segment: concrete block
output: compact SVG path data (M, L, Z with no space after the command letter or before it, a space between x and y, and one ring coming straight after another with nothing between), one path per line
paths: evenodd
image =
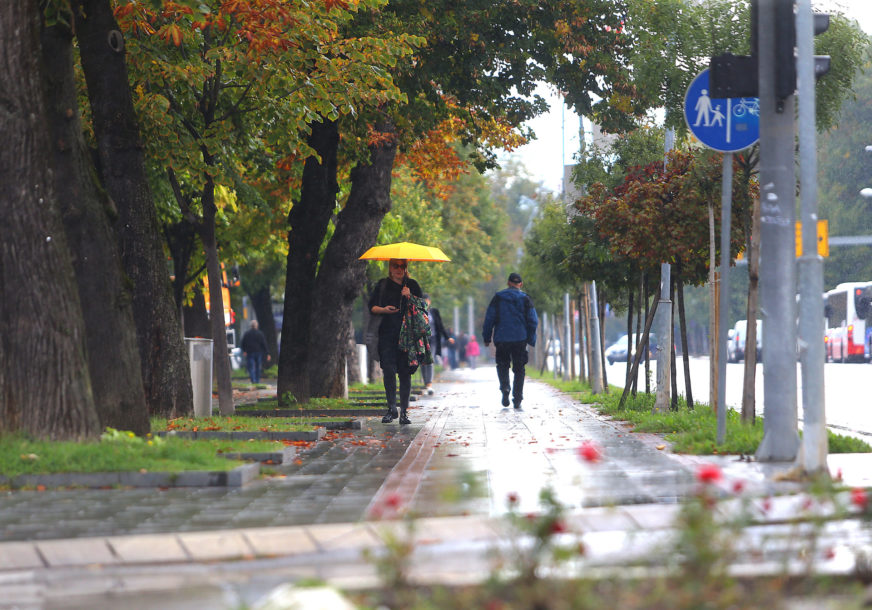
M118 559L112 552L105 539L101 538L81 538L83 539L52 540L36 542L35 545L49 567L55 567L78 566L94 564L111 564L118 563Z
M29 542L8 542L4 543L0 543L0 570L10 570L40 568L44 567L43 562L38 553L34 544Z
M181 562L188 561L189 557L175 535L137 535L135 536L121 536L108 538L107 542L121 562L126 564L149 563Z
M254 556L254 551L240 532L230 530L227 531L179 533L177 536L180 543L192 560L197 562L204 561L212 561L250 558Z
M316 552L317 546L304 527L276 527L274 528L259 528L247 529L242 532L257 556L262 557L284 556L306 554Z
M343 524L329 524L308 526L307 531L315 541L319 549L324 551L361 549L381 546L382 542L373 530L365 524L341 523Z

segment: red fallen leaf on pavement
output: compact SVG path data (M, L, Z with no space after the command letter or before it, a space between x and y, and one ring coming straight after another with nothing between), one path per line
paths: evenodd
M46 486L42 484L40 484L36 486L36 490L40 492L42 492L46 490Z
M458 454L446 454L446 457L457 457L460 455Z
M385 505L395 509L399 508L402 504L402 498L399 493L394 492L387 495L384 501Z
M588 462L593 463L600 461L601 457L601 452L596 445L588 441L582 444L577 450L578 456L582 459Z

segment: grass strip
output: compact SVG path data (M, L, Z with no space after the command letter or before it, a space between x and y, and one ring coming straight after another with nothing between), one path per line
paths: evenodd
M245 462L220 457L219 453L240 452L261 452L282 451L283 443L273 441L211 441L170 438L163 439L134 437L119 442L106 440L82 442L62 441L34 441L15 436L0 437L0 472L10 478L24 474L83 473L133 471L164 472L177 472L198 470L211 471L228 471Z
M264 432L273 431L311 431L314 425L323 425L323 420L317 418L299 417L274 417L268 418L239 415L225 417L221 416L216 416L200 418L180 418L168 419L156 417L151 419L151 427L153 432L173 431L230 431L253 432L260 431Z
M608 394L593 394L589 385L579 380L564 381L560 379L553 379L552 374L541 374L532 370L532 376L576 397L579 401L592 407L601 413L632 424L633 431L661 434L671 443L673 452L700 455L713 455L722 454L753 455L762 441L764 430L762 417L757 417L752 425L742 422L740 413L730 408L727 412L724 444L717 445L717 415L708 404L696 401L694 409L689 409L683 397L679 397L677 410L661 413L653 413L655 395L639 392L634 396L630 395L622 408L618 408L622 389L612 385ZM829 453L863 453L872 452L872 445L854 437L839 435L828 429Z
M287 409L296 410L301 412L310 411L323 411L353 409L364 409L371 408L375 410L384 409L384 404L372 406L363 405L355 400L346 400L342 398L327 398L319 397L317 398L312 398L306 403L300 403L294 402L287 405L280 406L277 399L264 400L260 400L254 405L248 405L237 407L237 411L243 410L258 410ZM375 402L374 399L368 402Z

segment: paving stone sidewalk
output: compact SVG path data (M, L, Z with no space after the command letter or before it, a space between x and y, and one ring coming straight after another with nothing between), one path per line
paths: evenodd
M574 531L581 531L592 564L615 567L653 553L669 536L682 497L694 489L696 468L703 462L716 462L725 472L724 490L735 479L742 479L746 493L762 502L769 493L788 492L760 513L772 522L747 531L750 537L769 540L774 532L790 546L791 531L777 533L804 506L801 486L772 476L790 465L749 463L730 456L696 458L671 455L660 437L634 434L623 424L598 415L593 410L539 382L528 382L523 410L501 408L493 367L444 373L433 397L422 397L411 410L412 426L382 425L378 418L369 418L360 430L334 433L298 454L298 463L275 468L276 475L240 489L138 490L125 489L6 492L0 495L0 608L117 608L122 598L125 608L232 608L255 601L280 583L315 577L343 587L372 586L376 581L374 567L361 559L363 548L379 548L383 529L398 530L402 522L370 520L399 505L418 516L414 574L424 582L468 582L485 577L491 566L490 551L506 539L505 511L508 494L518 497L521 511L537 509L539 490L548 485L569 509ZM822 568L845 574L854 564L844 540L870 542L869 533L855 521L834 522L826 543L838 552ZM842 471L848 485L871 485L866 455L830 456L830 469ZM578 458L579 445L594 442L604 457L596 465Z

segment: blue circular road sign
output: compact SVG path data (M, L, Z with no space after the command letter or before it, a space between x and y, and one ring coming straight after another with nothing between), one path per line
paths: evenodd
M691 132L707 147L723 152L734 152L742 150L756 143L759 138L759 99L755 97L739 98L712 98L709 94L709 69L705 69L695 77L686 91L684 113L686 123Z

